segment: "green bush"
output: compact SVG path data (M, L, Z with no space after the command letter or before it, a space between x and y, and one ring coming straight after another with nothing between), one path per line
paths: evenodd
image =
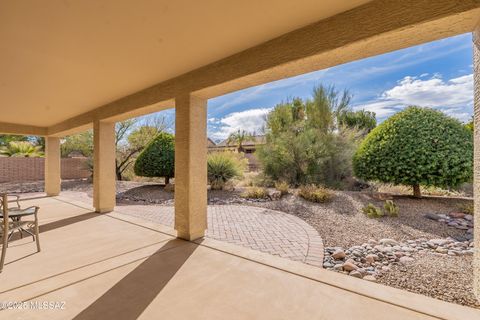
M357 177L367 180L377 181L388 183L412 186L414 190L414 195L420 197L420 186L454 187L472 179L473 159L473 134L457 120L447 116L441 112L428 108L423 108L411 106L391 117L370 132L361 144L353 158L354 171Z
M207 161L208 181L212 189L217 190L222 189L225 185L225 183L234 178L242 176L245 169L246 169L247 161L244 157L237 153L229 152L213 152L208 155Z
M355 151L358 139L361 135L360 126L364 129L372 124L364 124L355 112L346 114L349 109L350 97L349 92L339 92L333 87L318 86L314 88L311 99L302 100L298 98L279 104L268 114L266 124L266 143L258 149L257 155L266 176L275 181L285 181L294 186L309 184L323 185L336 188L341 187L352 175L352 157ZM374 114L369 114L370 120L374 120ZM347 116L353 121L346 121Z
M241 195L241 197L248 199L265 199L268 197L268 193L266 189L262 187L248 187Z
M319 187L312 184L310 185L305 185L300 187L298 193L298 195L306 200L311 202L322 203L326 202L332 199L333 195L333 193L329 190L323 187Z
M385 212L390 216L394 217L398 216L399 210L398 206L391 200L386 200L384 207Z
M280 192L282 196L288 194L289 192L289 184L287 182L283 181L280 181L275 183L275 189Z
M146 177L165 177L165 183L168 184L170 178L174 176L174 148L175 150L174 141L174 136L168 133L162 132L155 139L151 141L139 155L135 161L134 170L136 175Z
M370 203L361 210L370 218L379 218L384 216L384 214L381 209L377 207Z

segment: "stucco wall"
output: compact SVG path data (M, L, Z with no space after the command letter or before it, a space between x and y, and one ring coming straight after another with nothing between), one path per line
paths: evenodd
M480 299L480 227L478 224L480 221L480 27L473 33L474 69L474 120L475 124L474 143L474 204L475 208L474 219L476 221L476 225L474 229L474 246L475 250L474 259L474 290L478 299Z
M44 158L27 158L5 157L0 157L0 182L15 182L44 180ZM62 179L71 179L88 178L91 174L87 166L87 158L65 158L61 160L61 175Z

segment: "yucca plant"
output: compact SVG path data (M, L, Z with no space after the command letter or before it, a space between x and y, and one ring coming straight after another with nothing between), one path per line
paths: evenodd
M31 143L27 141L10 141L7 146L0 147L0 155L6 157L43 157L44 153L41 146L36 146Z
M215 152L208 155L207 163L208 177L208 181L212 189L217 190L222 189L226 182L236 177L241 177L246 167L246 159L238 155L231 152Z

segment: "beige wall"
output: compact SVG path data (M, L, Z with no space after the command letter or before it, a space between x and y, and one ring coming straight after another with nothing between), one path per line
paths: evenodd
M474 68L474 120L475 124L474 143L474 203L475 209L474 218L476 222L476 228L474 228L474 244L475 248L474 261L474 288L477 298L480 299L480 228L478 224L480 220L480 28L479 26L473 34Z
M0 157L0 182L18 182L37 181L44 180L45 158L27 158L5 157ZM61 179L73 179L88 178L91 174L87 167L87 158L65 158L61 160Z

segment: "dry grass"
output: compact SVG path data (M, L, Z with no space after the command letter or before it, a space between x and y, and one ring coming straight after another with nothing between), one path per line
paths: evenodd
M241 197L248 199L264 199L268 197L268 192L265 188L261 187L249 187L245 189L245 190L241 195Z
M318 203L324 203L332 199L333 195L333 193L329 190L323 187L319 187L314 185L306 185L300 187L298 193L299 196L308 201Z

